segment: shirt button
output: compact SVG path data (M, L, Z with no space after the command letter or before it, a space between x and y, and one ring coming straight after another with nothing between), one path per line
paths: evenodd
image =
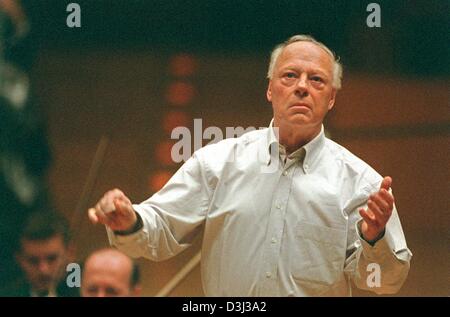
M277 240L274 236L271 240L271 243L274 244L278 241Z
M309 168L308 164L305 164L304 167L305 171L306 170Z
M281 209L281 205L277 205L276 207L277 209Z
M269 278L272 276L271 272L266 272L266 277Z
M287 170L286 172L285 170L283 173L284 176L287 176L288 174Z

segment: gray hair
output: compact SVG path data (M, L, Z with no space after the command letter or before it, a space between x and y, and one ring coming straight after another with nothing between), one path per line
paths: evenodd
M284 42L276 46L272 52L268 71L267 78L272 79L275 65L280 55L284 48L290 44L297 42L304 41L313 43L317 45L326 51L328 55L332 58L333 62L333 79L332 84L335 89L339 90L341 87L342 76L343 72L343 68L334 52L332 51L322 43L316 40L312 36L306 35L294 35Z

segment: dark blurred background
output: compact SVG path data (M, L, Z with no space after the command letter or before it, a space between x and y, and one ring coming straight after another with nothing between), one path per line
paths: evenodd
M407 296L448 296L449 259L448 254L450 171L449 167L450 147L450 1L376 1L381 6L381 28L369 28L366 23L368 4L375 1L265 1L259 0L231 1L153 1L113 0L67 1L23 0L22 4L30 22L29 35L6 53L6 57L28 72L41 128L45 132L50 154L42 168L50 202L72 221L77 239L78 257L82 259L95 248L108 245L104 228L89 226L85 214L75 213L100 137L109 136L108 148L93 190L87 198L91 205L107 190L116 187L123 189L136 202L143 200L161 187L179 165L170 161L171 130L178 125L192 126L193 118L201 118L205 127L265 127L271 119L271 107L265 99L266 74L271 48L295 34L310 34L327 45L339 55L344 66L343 88L325 125L332 138L369 163L383 175L391 175L398 208L408 244L414 255L409 278L398 295ZM165 263L140 262L144 271L144 295L153 296L199 249L199 239L190 250ZM173 291L172 296L202 296L199 267ZM66 26L67 4L77 2L81 9L81 28L70 28ZM34 153L38 146L43 147L35 142L27 148ZM356 290L356 295L370 295Z
M308 1L291 0L275 1L253 0L240 1L236 0L225 1L213 0L206 1L184 0L101 0L77 1L82 11L82 29L64 27L67 15L66 8L71 1L54 0L24 1L34 21L34 29L40 36L40 47L63 50L122 49L141 49L186 50L198 52L251 53L259 52L265 54L276 44L296 33L311 33L339 53L347 68L382 74L402 74L420 76L447 76L450 72L449 17L450 1L423 1L413 0L375 1L381 6L381 28L368 28L365 21L369 13L365 10L371 1L328 1L324 0Z

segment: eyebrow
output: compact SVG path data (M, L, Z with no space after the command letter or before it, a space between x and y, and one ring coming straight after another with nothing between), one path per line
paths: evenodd
M279 70L282 72L289 70L299 71L303 72L305 71L304 69L299 67L295 65L288 65L284 67L279 68L281 69ZM325 77L328 77L327 72L321 69L315 69L311 72L308 73L318 74L321 75ZM330 75L331 77L331 74Z
M61 254L57 253L49 253L51 254L39 255L34 255L24 254L25 258L32 259L32 258L37 259L48 259L50 257L57 257Z

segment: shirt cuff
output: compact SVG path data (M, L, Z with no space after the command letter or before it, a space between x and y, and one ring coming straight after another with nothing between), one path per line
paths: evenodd
M143 221L142 217L136 209L135 210L137 214L137 215L141 220L142 224L140 227L140 229L135 232L126 235L120 234L115 233L113 230L106 226L106 229L108 238L110 245L120 246L121 245L125 245L134 242L141 241L145 236Z
M378 240L372 245L370 244L363 238L359 228L362 221L362 219L355 223L356 228L363 250L364 256L369 260L374 260L379 258L388 254L395 254L395 245L391 235L388 229L386 227L383 237Z

